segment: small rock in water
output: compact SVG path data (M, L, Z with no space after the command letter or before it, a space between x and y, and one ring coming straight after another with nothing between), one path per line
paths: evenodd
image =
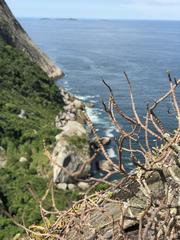
M89 184L84 182L79 182L78 185L79 188L84 191L88 189L89 189Z
M66 190L68 185L65 183L59 183L58 185L57 183L57 188L61 190Z
M111 141L111 138L109 137L103 137L100 139L102 144L104 145L108 145Z
M86 107L90 108L94 108L95 105L92 103L86 103Z
M112 171L113 169L111 164L106 160L102 160L98 162L99 166L99 169L103 171Z

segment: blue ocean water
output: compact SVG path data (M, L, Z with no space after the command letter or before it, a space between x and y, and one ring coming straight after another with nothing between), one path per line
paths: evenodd
M58 81L58 84L63 86L82 99L86 101L90 101L95 104L95 108L87 110L99 131L101 135L114 136L114 129L111 125L106 114L102 109L101 98L107 100L108 91L102 83L102 77L111 85L118 103L125 111L130 112L130 100L128 94L128 87L123 75L123 71L127 72L132 83L137 106L137 110L141 117L143 117L148 103L151 103L165 92L169 85L167 75L167 70L172 72L173 77L180 77L180 22L176 21L132 21L88 20L71 20L49 19L19 19L23 26L34 41L63 69L66 74L64 78ZM167 111L171 103L167 102L160 109L160 115L168 128L174 128L174 114L167 116ZM114 156L115 154L112 148L108 150L110 155Z

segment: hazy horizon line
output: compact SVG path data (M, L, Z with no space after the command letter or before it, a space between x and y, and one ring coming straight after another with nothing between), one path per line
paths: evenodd
M108 21L180 21L180 19L141 19L125 18L84 18L68 17L26 17L22 16L20 17L16 17L19 19L34 19L51 20L73 20L71 21L76 20L76 21L79 20L90 20L94 21L92 20Z

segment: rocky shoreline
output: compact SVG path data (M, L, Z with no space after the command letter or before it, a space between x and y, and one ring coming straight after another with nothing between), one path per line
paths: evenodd
M56 143L52 153L53 167L53 180L57 187L57 188L65 190L67 189L72 190L78 187L78 188L82 190L86 190L89 188L89 184L83 180L87 180L93 174L92 165L94 165L93 162L86 164L82 172L78 176L74 177L70 176L62 169L65 168L68 172L73 173L78 172L84 163L88 161L93 155L92 149L96 149L98 147L95 141L89 134L87 130L84 115L85 110L86 112L86 105L80 100L67 91L63 88L60 88L60 92L64 102L64 111L59 113L56 117L55 122L56 128L61 130L60 134L56 136ZM98 164L98 170L103 170L108 168L107 161L99 161ZM107 146L110 142L110 138L102 138L102 144ZM87 104L88 107L94 107L90 104ZM82 181L78 180L82 179Z
M63 99L65 105L63 106L64 112L60 112L57 116L55 120L56 128L61 129L69 122L67 121L76 121L82 124L84 123L83 111L85 110L85 104L77 98L75 97L63 88L60 88L60 93Z
M85 190L89 188L89 184L82 181L78 181L77 179L85 179L89 177L91 173L91 165L88 163L78 177L73 177L69 175L62 169L59 167L61 166L71 173L77 172L86 161L90 158L91 153L90 155L89 137L85 127L85 121L83 112L85 111L85 104L77 98L63 88L60 88L60 92L64 102L64 111L59 113L56 117L55 122L56 128L61 130L60 134L56 136L56 143L52 153L53 167L53 180L56 185L58 189L68 190L73 190L76 188L80 188L81 190Z

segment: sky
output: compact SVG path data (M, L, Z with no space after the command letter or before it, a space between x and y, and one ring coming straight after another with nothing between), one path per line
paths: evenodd
M135 19L168 20L180 20L180 0L6 0L9 6L16 17L31 17L40 18L44 17L53 18L68 18L103 19Z

